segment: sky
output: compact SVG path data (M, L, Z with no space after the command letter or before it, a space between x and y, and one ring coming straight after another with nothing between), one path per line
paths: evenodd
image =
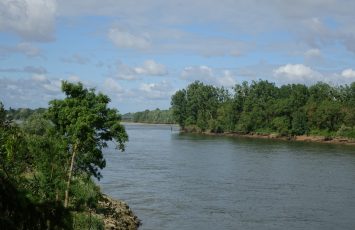
M50 100L64 97L60 89L61 81L82 82L85 87L91 88L108 95L111 99L110 106L116 108L122 113L133 112L156 108L165 109L170 108L170 98L178 90L197 80L220 87L232 88L235 84L261 79L273 82L277 85L293 83L300 83L308 85L321 81L334 85L348 84L355 81L355 1L341 0L168 0L0 0L0 99L6 108L30 108L47 107Z

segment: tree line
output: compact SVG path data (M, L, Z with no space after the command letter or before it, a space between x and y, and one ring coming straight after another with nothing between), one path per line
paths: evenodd
M260 80L234 85L232 92L222 87L217 87L197 81L178 91L171 97L171 107L174 119L183 129L200 132L211 132L220 133L227 132L268 134L273 133L283 136L306 135L339 136L355 138L355 82L349 85L334 86L321 82L308 86L301 84L290 84L278 86L266 80Z
M161 124L173 124L174 122L172 110L161 110L157 108L158 109L152 110L147 110L139 112L131 113L127 113L122 116L123 121L132 122L144 123Z
M48 109L39 113L35 113L20 124L13 123L11 119L13 111L6 111L0 101L0 229L104 229L103 220L91 214L94 210L99 210L99 202L101 194L98 186L93 182L92 178L101 179L100 170L104 168L106 163L102 151L107 145L107 141L114 141L118 149L123 151L125 143L128 139L125 129L120 123L121 117L117 110L108 108L109 97L100 93L96 94L94 89L85 89L81 83L74 84L63 81L62 90L66 95L65 99L50 101Z
M38 108L34 109L26 108L19 108L15 109L10 107L6 112L7 117L12 120L25 120L34 115L35 114L42 114L47 110L44 108Z

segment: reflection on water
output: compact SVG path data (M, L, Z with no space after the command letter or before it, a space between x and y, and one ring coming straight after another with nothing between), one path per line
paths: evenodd
M103 171L104 178L100 181L103 192L117 198L125 200L143 222L141 229L340 229L355 229L355 147L322 144L302 143L244 138L214 137L189 134L180 134L175 126L172 131L170 125L142 125L126 124L130 140L124 153L118 153L112 148L106 151L107 166Z

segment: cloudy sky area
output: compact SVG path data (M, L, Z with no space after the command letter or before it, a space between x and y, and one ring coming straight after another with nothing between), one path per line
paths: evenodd
M158 108L167 109L170 105L170 97L177 90L196 80L219 86L231 87L235 84L244 81L266 79L278 84L297 83L312 84L318 81L324 81L335 85L346 84L355 81L355 1L343 0L264 0L193 0L128 0L0 0L0 99L7 107L46 107L50 99L63 97L60 91L61 80L82 81L86 87L93 87L111 97L113 107L117 107L122 113Z

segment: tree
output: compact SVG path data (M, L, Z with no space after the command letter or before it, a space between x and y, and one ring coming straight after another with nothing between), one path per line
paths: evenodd
M310 99L312 102L319 103L323 101L328 100L330 101L334 99L335 94L335 90L329 85L325 83L321 82L316 83L318 84L313 85L310 87L309 88Z
M186 96L187 106L186 110L188 115L186 123L190 125L197 125L201 131L205 131L208 127L209 121L216 119L217 115L217 111L220 101L225 97L220 93L224 90L220 90L213 86L209 85L204 85L202 82L196 81L189 85L186 91Z
M33 130L26 130L19 127L5 116L5 111L0 101L0 198L0 229L71 229L71 217L69 211L64 209L63 204L47 196L52 193L47 189L51 187L43 185L56 184L57 180L51 180L43 181L51 177L36 177L43 175L46 171L49 175L52 170L42 170L35 166L39 164L44 165L49 161L42 158L43 154L47 153L48 158L53 161L59 159L55 157L57 152L52 151L58 139L54 140L47 145L34 151L34 138L33 133L43 132L43 128L39 127L39 123L32 125ZM46 135L43 135L42 139L50 138ZM39 195L38 190L43 192ZM37 179L41 179L39 184ZM46 143L47 141L41 142Z
M177 121L179 125L183 128L185 127L185 122L187 118L187 106L186 91L185 89L177 91L172 97L171 100L171 104L173 113L173 117L175 121Z
M281 116L283 117L277 117L273 119L272 123L274 127L273 128L282 136L287 136L289 133L290 127L289 129L290 123L289 118L285 116Z
M308 132L309 131L307 123L307 116L305 112L301 110L297 110L299 111L295 111L292 115L292 129L291 131L293 135L302 135Z
M355 136L355 81L349 85L335 87L325 83L321 82L309 87L301 84L289 84L278 87L273 83L262 80L257 81L244 82L240 85L235 85L234 89L234 95L230 95L225 89L203 84L202 82L196 81L188 85L186 89L180 90L173 96L171 104L175 119L182 127L189 126L188 130L199 131L225 132L229 131L266 133L277 132L283 135L297 135L310 134L325 135L334 134L337 132L344 136L351 137Z
M211 127L213 128L212 131L217 132L231 131L235 129L234 128L236 121L234 113L234 106L233 101L234 100L230 99L221 104L217 110L216 127Z
M6 118L6 112L3 106L2 102L0 102L0 125L1 125L5 122Z
M1 101L0 104L0 173L8 180L12 183L16 183L23 184L18 181L20 179L19 175L23 174L26 170L28 164L29 158L27 154L27 145L25 135L15 124L11 124L11 121L6 119L6 112L3 108Z
M110 101L109 97L100 93L96 94L94 89L85 89L81 83L74 84L62 81L62 90L66 96L64 100L54 100L49 103L49 107L46 115L54 125L56 130L65 140L67 145L66 148L68 159L67 171L68 175L66 185L64 206L68 208L70 186L73 175L87 174L89 176L93 176L99 179L101 178L100 169L104 168L106 163L102 154L102 149L107 147L107 141L114 140L118 149L124 152L124 144L128 139L125 129L120 123L121 117L117 110L106 107Z
M66 172L65 167L67 160L66 146L66 141L60 134L56 132L52 123L46 119L40 114L34 114L22 123L22 128L26 135L28 150L28 152L32 159L31 171L32 177L28 179L30 181L32 197L40 201L59 201L63 199L66 177Z
M322 101L318 106L312 121L315 126L319 129L322 130L322 129L331 131L335 131L339 129L342 123L343 119L343 114L341 108L341 104L336 101Z

